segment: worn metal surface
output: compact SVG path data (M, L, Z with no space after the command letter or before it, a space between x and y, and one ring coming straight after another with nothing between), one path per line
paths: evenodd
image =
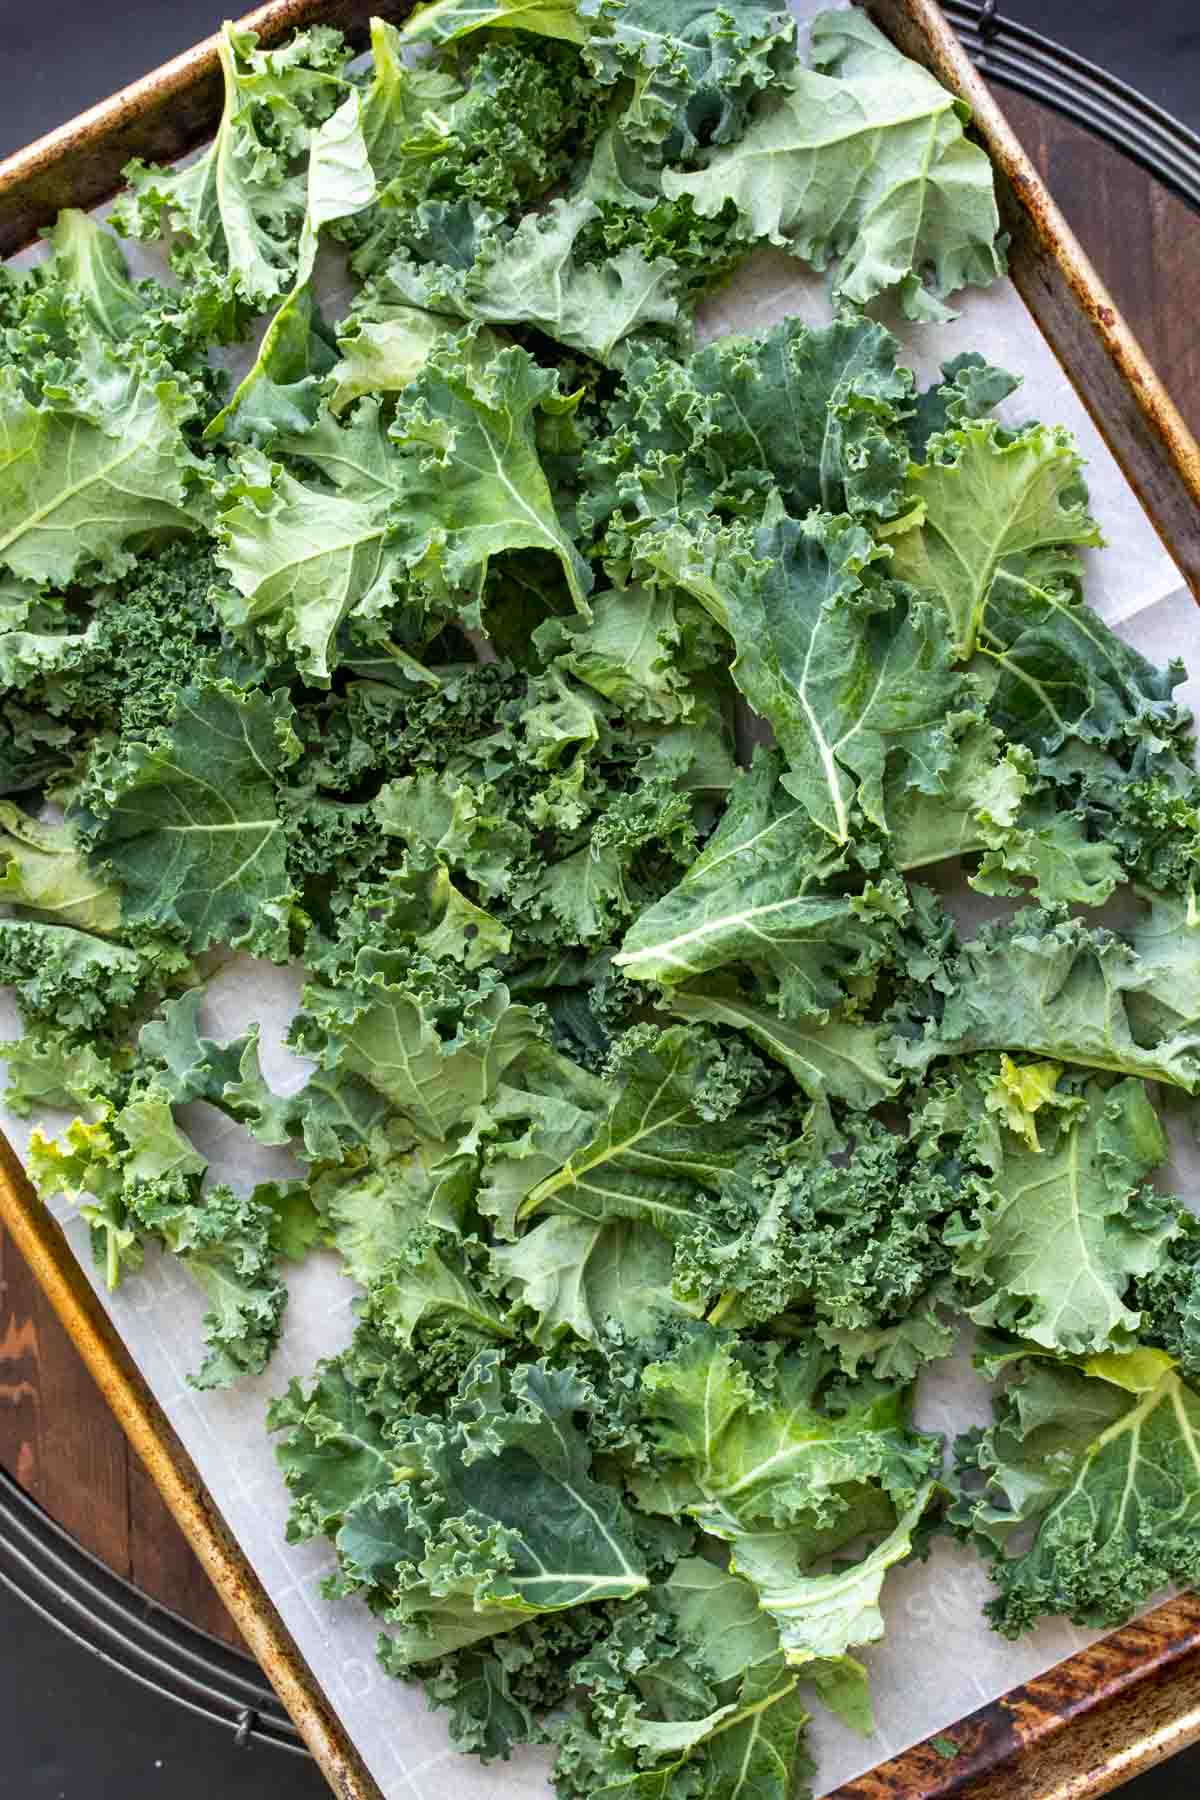
M1089 1800L1200 1736L1200 1599L1188 1595L970 1716L940 1736L959 1750L953 1758L923 1744L839 1790L835 1800ZM893 39L970 102L979 134L996 162L1002 213L1011 236L1013 278L1194 591L1200 592L1200 451L933 0L869 0L868 9ZM383 1800L262 1587L203 1487L190 1460L130 1359L61 1233L37 1200L12 1150L0 1135L0 1215L340 1800ZM94 206L114 194L130 156L169 162L205 140L220 110L220 81L214 40L208 40L0 165L0 256L25 246L63 205ZM401 17L409 6L358 0L275 0L244 19L268 44L309 23L330 22L361 42L371 13Z
M1188 1594L1163 1606L975 1712L937 1736L837 1789L828 1800L1092 1800L1200 1737L1200 1596Z

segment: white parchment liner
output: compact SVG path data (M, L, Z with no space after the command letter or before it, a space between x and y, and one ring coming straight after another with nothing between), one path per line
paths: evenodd
M266 1374L226 1392L198 1393L185 1380L202 1360L202 1294L173 1257L149 1251L144 1269L109 1296L92 1264L86 1229L65 1203L55 1209L121 1335L388 1800L546 1800L550 1752L533 1750L487 1767L448 1748L445 1715L429 1714L419 1691L384 1675L373 1657L379 1625L359 1601L326 1602L318 1587L334 1561L326 1543L289 1547L283 1539L288 1500L263 1423L267 1400L350 1338L354 1288L331 1253L316 1253L289 1271L290 1299L280 1346ZM1013 423L1032 417L1071 428L1086 458L1091 502L1108 547L1084 552L1088 599L1106 621L1157 663L1182 654L1190 669L1181 699L1200 705L1200 616L1182 578L1015 289L1006 281L960 295L961 317L946 327L919 327L891 318L908 362L926 382L957 352L976 349L1025 379L998 414ZM885 1641L861 1654L870 1669L877 1725L865 1740L824 1715L813 1724L818 1792L826 1792L1072 1654L1096 1636L1056 1622L1012 1645L991 1631L980 1612L991 1585L977 1555L940 1540L927 1561L891 1573L884 1590ZM281 1045L300 991L301 973L238 957L220 969L208 989L200 1021L205 1034L222 1040L260 1020L264 1074L279 1092L301 1085L309 1068ZM701 311L700 336L764 329L791 312L819 325L830 317L826 283L780 253L761 252ZM213 1177L241 1186L298 1171L287 1151L265 1149L212 1109L199 1103L181 1110L181 1122L210 1162ZM949 1436L989 1416L987 1387L963 1355L932 1366L920 1383L916 1422ZM1200 1153L1184 1146L1164 1174L1167 1184L1200 1212ZM19 1120L0 1107L0 1126L23 1154L33 1122L55 1130L68 1116ZM321 299L327 319L345 309L348 289L331 268ZM19 1017L8 993L0 990L0 1037L20 1035ZM126 246L135 274L162 273L161 263L137 245ZM811 0L792 0L802 21L822 9Z

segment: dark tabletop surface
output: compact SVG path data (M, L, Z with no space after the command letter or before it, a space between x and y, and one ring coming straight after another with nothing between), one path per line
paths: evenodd
M0 1798L13 1800L320 1800L329 1793L313 1766L274 1748L236 1749L228 1732L143 1689L69 1640L0 1586ZM235 1643L238 1636L12 1246L0 1236L0 1461L56 1519L113 1568L207 1629ZM1200 343L1193 298L1200 290L1200 220L1123 158L1049 112L1000 91L1009 116L1194 429L1200 429ZM215 30L227 9L207 0L0 0L4 103L0 111L1 157ZM1187 0L1000 0L999 14L1032 26L1092 59L1200 131L1200 4ZM1127 1800L1194 1800L1200 1792L1200 1746L1123 1788Z

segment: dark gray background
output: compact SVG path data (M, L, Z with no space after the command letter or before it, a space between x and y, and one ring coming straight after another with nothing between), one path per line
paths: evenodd
M207 0L61 0L0 0L0 32L4 89L0 120L0 156L9 153L217 29L228 10ZM1200 131L1200 7L1195 0L1000 0L1000 14L1028 24L1098 62Z
M19 1600L0 1591L0 1793L24 1800L325 1800L329 1792L313 1767L272 1749L235 1749L227 1733L144 1691L70 1643ZM3 94L0 110L0 156L18 148L216 29L227 10L206 0L11 0L0 0ZM1000 13L1034 27L1091 58L1200 131L1200 7L1195 0L1001 0ZM1124 1800L1195 1800L1200 1788L1199 1749L1130 1784Z

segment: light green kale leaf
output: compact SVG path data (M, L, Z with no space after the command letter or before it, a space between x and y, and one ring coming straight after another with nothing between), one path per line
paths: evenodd
M450 321L417 307L399 305L373 308L370 316L351 314L340 328L337 342L340 355L328 374L329 410L337 417L354 401L367 394L400 392L418 375L432 349L454 329Z
M701 710L696 678L721 658L712 624L694 603L665 585L645 589L633 583L625 588L608 590L592 598L592 619L554 618L537 627L534 640L540 652L620 709L626 718L664 724L693 719Z
M182 427L195 410L195 401L162 365L149 372L134 357L122 361L97 340L82 366L81 378L60 398L28 399L15 366L0 368L0 565L24 581L63 587L77 578L96 579L127 574L139 552L172 537L200 530L204 509L197 495L201 464L188 448Z
M998 1593L987 1609L992 1622L1005 1636L1016 1638L1047 1614L1064 1614L1080 1625L1100 1629L1120 1625L1171 1582L1191 1587L1200 1576L1200 1399L1163 1352L1141 1349L1131 1355L1088 1358L1079 1365L1039 1359L1020 1364L1017 1381L994 1401L995 1424L958 1441L958 1497L950 1519L992 1562Z
M322 228L359 212L373 200L376 190L362 127L362 102L354 91L313 135L308 160L306 209L298 245L294 285L267 327L256 360L226 405L206 428L205 437L264 441L277 431L302 433L315 421L321 379L335 361L331 350L318 331L311 284Z
M743 995L735 985L716 977L671 989L669 1011L685 1020L728 1026L745 1034L757 1047L786 1068L803 1092L814 1100L828 1094L858 1109L867 1109L895 1095L900 1084L883 1061L884 1032L879 1026L838 1015L791 1019L781 1018L778 1008L763 999Z
M938 321L950 316L942 298L966 283L986 285L1005 270L991 168L985 152L964 136L968 110L920 66L899 54L866 18L853 10L823 14L813 26L814 69L795 68L788 83L763 96L739 140L712 152L699 172L667 170L662 179L667 197L690 195L698 213L711 218L732 201L748 238L770 240L817 268L841 255L833 293L857 305L895 289L909 318Z
M53 249L53 269L61 278L73 304L79 306L91 326L111 344L120 344L132 336L143 315L146 301L130 280L127 265L115 237L90 214L74 208L63 208L46 237Z
M169 228L179 242L173 256L180 273L256 310L266 306L287 287L295 267L296 230L305 211L304 178L294 166L311 133L347 94L341 71L345 56L338 34L320 29L298 34L284 51L259 51L255 35L226 24L217 43L224 86L223 112L213 142L199 159L176 171L132 161L125 172L131 191L112 216L118 229L140 238L155 238Z
M275 784L280 770L294 755L293 710L285 693L240 692L227 684L205 683L182 691L172 725L149 743L127 742L94 766L89 781L69 816L99 868L121 885L123 920L180 935L193 951L223 942L278 960L287 959L292 893L285 863L283 825L277 810Z
M847 998L847 983L869 970L888 953L890 921L907 908L903 890L894 885L855 894L853 878L846 878L846 857L780 787L781 759L775 752L758 751L751 769L738 774L719 824L681 883L637 918L614 961L631 979L658 982L668 987L734 963L757 969L777 988L780 1013L791 1019L827 1011Z
M305 988L292 1039L302 1051L319 1056L326 1071L355 1073L383 1095L422 1138L440 1140L471 1121L496 1088L506 1069L539 1034L532 1009L512 1002L508 989L489 968L473 981L461 973L451 980L444 972L448 966L398 951L363 948L328 981L313 981Z
M547 550L558 559L576 608L585 615L592 576L560 521L537 447L536 427L539 416L553 418L573 410L577 399L560 394L557 373L539 367L527 352L516 347L489 352L489 340L472 327L432 351L419 374L402 393L389 435L401 448L400 503L392 515L394 541L413 575L431 589L459 598L469 619L478 606L491 557L521 548Z
M91 1228L94 1253L112 1289L125 1269L140 1267L144 1242L156 1238L172 1251L199 1282L212 1306L204 1321L209 1353L192 1383L201 1388L227 1385L243 1374L262 1371L275 1345L287 1296L277 1271L274 1190L268 1186L240 1196L224 1185L200 1188L207 1164L175 1122L166 1092L152 1084L91 1124L76 1118L61 1142L49 1141L36 1129L30 1141L30 1172L43 1198L88 1196L79 1209Z
M528 212L512 233L499 227L480 236L473 263L464 268L397 261L388 266L387 287L407 302L432 312L509 327L525 323L605 364L620 363L627 351L623 340L645 327L659 327L678 337L687 333L678 298L679 269L667 255L649 260L633 245L599 261L585 261L577 255L577 239L601 215L596 204L583 196L553 199L545 212Z
M581 0L580 13L592 25L583 56L600 79L609 83L633 80L633 95L620 117L620 130L633 143L656 146L668 138L681 155L693 154L701 131L706 142L725 144L740 134L754 95L776 82L794 61L794 26L777 8L757 0L731 0L731 4L713 5L708 0Z
M946 1241L956 1249L954 1270L961 1283L967 1314L979 1323L1008 1330L1052 1350L1077 1353L1129 1348L1140 1317L1126 1302L1133 1280L1155 1270L1168 1240L1178 1232L1173 1205L1142 1184L1167 1155L1167 1140L1141 1080L1126 1078L1109 1087L1093 1081L1082 1091L1083 1106L1035 1135L1034 1146L1005 1134L997 1165L987 1179L976 1179L974 1211L951 1222Z
M402 41L424 41L443 44L485 28L516 29L580 44L587 39L588 27L580 17L576 0L431 0L430 4L418 7L406 21L400 35Z
M884 1634L884 1620L878 1604L887 1572L912 1554L914 1533L928 1507L934 1491L933 1482L925 1482L898 1518L890 1533L857 1560L822 1574L804 1573L803 1558L785 1532L753 1534L735 1539L730 1568L754 1586L761 1606L778 1627L787 1666L804 1670L813 1663L839 1663L853 1647L880 1641Z
M325 413L305 433L276 440L273 449L292 449L325 478L326 486L255 450L243 451L227 505L219 517L217 561L230 575L233 591L219 597L225 620L232 628L251 624L269 642L285 641L303 672L325 678L336 661L335 640L341 622L351 613L368 618L390 606L405 583L405 559L392 539L391 523L403 479L402 460L388 440L378 400L362 400L344 427Z
M1145 1042L1133 1027L1129 1002L1152 988L1157 971L1141 963L1131 947L1109 931L1027 910L1009 921L988 925L951 960L938 980L945 997L938 1016L909 1015L887 1049L897 1069L923 1073L936 1057L988 1050L1023 1051L1067 1063L1168 1082L1193 1093L1200 1082L1200 1032L1191 1021L1161 1037L1150 1032Z
M1138 1041L1151 1041L1193 1028L1200 1017L1200 922L1193 895L1175 895L1143 892L1146 909L1129 930L1130 940L1145 981L1138 991L1130 993L1126 1004Z
M405 37L397 28L377 16L370 21L371 53L371 81L363 96L362 130L371 166L380 187L394 178L404 167L410 140L420 139L430 112L450 106L463 94L461 84L452 73L431 64L405 63ZM417 8L407 22L410 34L422 15Z
M562 1800L582 1800L598 1791L625 1800L703 1793L707 1800L737 1800L738 1794L762 1800L791 1800L797 1776L810 1771L803 1750L806 1716L797 1691L797 1677L783 1664L777 1630L757 1608L751 1586L699 1557L685 1557L665 1582L652 1588L649 1605L628 1608L575 1668L579 1692L558 1733L559 1753L553 1777Z
M663 1313L680 1311L671 1294L672 1260L670 1243L655 1227L625 1217L591 1220L555 1215L533 1225L516 1244L492 1248L491 1267L512 1301L528 1309L535 1316L524 1332L539 1347L549 1348L566 1335L596 1343L615 1321L632 1339L651 1335Z
M789 1352L756 1368L728 1333L695 1324L672 1356L646 1367L641 1402L657 1450L653 1469L635 1471L629 1478L637 1503L649 1512L688 1513L706 1531L737 1546L756 1533L795 1528L797 1551L810 1556L831 1548L840 1525L849 1541L860 1529L858 1510L866 1484L881 1488L890 1501L906 1508L917 1498L940 1459L940 1441L912 1430L904 1390L870 1382L841 1394L827 1411L820 1397L830 1360L816 1347Z
M1036 583L1043 572L1058 581L1077 564L1067 546L1100 544L1100 531L1088 512L1086 491L1080 475L1081 457L1066 429L1037 426L1014 436L1002 433L993 420L964 423L934 440L933 460L910 468L907 485L916 525L891 537L893 575L937 597L945 607L959 658L969 658L984 625L994 586L1002 591L1009 576Z
M0 858L4 858L0 884L0 900L34 912L49 920L105 936L119 933L122 922L120 890L97 874L88 861L70 824L50 824L36 820L10 802L0 800Z

